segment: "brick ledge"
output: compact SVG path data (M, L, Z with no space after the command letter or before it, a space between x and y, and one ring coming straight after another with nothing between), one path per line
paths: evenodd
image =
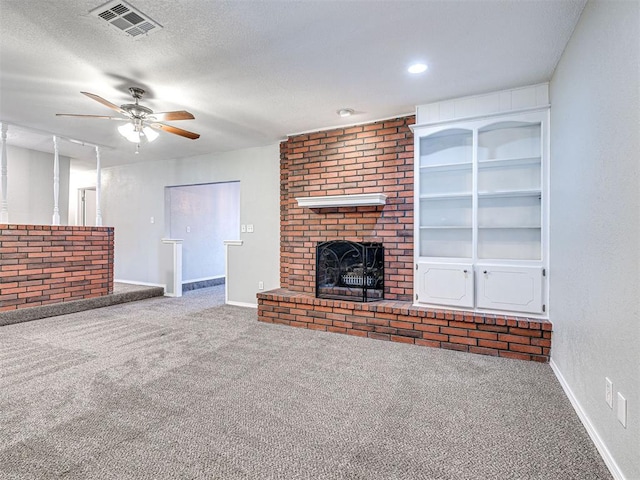
M417 307L410 302L394 301L383 301L364 303L315 298L311 295L284 289L258 293L258 320L268 323L278 323L292 326L399 342L468 352L472 353L535 361L546 363L549 359L551 344L552 325L548 320L506 315L485 314Z

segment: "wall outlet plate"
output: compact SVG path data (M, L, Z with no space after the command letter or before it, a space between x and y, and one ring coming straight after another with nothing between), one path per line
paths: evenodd
M617 417L620 423L626 428L626 424L627 402L623 395L619 391L617 394Z
M607 377L605 377L606 385L605 396L605 400L611 410L613 407L613 388L612 381Z
M247 233L252 233L254 232L254 228L253 224L247 224Z

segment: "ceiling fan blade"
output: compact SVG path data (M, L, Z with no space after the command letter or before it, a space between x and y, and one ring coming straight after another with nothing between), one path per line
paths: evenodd
M186 111L182 110L182 111L158 112L152 114L154 118L159 121L167 121L186 120L195 119L195 117L190 113Z
M158 129L194 140L199 138L200 136L199 134L184 130L173 126L155 122L149 124L152 128Z
M119 121L130 121L130 119L126 118L119 117L105 116L97 115L75 114L63 114L59 113L55 116L70 117L92 118L99 119L105 119Z
M83 94L107 107L127 116L131 116L130 115L129 113L118 106L112 103L97 95L87 92L80 92Z

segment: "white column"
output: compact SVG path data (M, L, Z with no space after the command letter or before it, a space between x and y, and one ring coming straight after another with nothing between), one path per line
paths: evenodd
M58 206L59 198L59 163L58 140L54 134L53 138L54 146L54 176L53 178L54 182L53 186L54 194L54 207L53 214L52 225L60 225L59 204Z
M178 297L182 297L182 239L162 239L162 243L171 246L171 251L165 250L165 254L161 263L161 277L166 281L165 286L165 296Z
M6 145L8 125L5 122L0 125L2 147L1 145L0 170L0 191L1 195L0 206L0 223L7 224L9 223L7 195L7 156Z
M101 163L99 147L97 146L95 147L96 153L96 226L102 226L101 203Z
M222 242L225 246L225 304L232 304L234 303L229 301L229 270L230 272L229 265L229 246L243 246L243 240L226 240Z

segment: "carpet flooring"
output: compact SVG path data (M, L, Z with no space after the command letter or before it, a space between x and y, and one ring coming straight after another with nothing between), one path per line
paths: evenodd
M257 322L255 309L224 305L224 286L190 291L180 298L161 297L0 327L0 479L10 479L465 479L611 479L610 475L548 365L352 337Z

